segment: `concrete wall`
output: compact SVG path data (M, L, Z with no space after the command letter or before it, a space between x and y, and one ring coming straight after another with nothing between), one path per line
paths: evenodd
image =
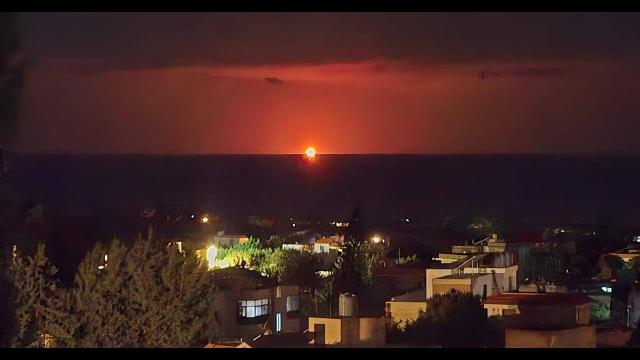
M384 318L359 318L359 338L358 336L359 343L355 345L361 347L376 347L383 346L386 342L386 330Z
M325 345L331 345L343 347L372 347L383 346L386 341L386 324L384 318L359 318L355 317L335 318L321 318L309 317L309 332L314 333L315 324L325 324Z
M214 310L215 320L219 334L224 339L253 338L263 333L262 325L266 322L268 328L275 332L276 328L276 313L282 313L282 328L281 332L296 332L300 331L300 319L294 314L287 314L286 307L286 296L298 295L298 286L278 286L280 287L247 291L219 291L216 295L212 304ZM238 316L238 300L255 300L269 298L271 303L269 316L261 322L240 324Z
M339 344L342 340L342 322L340 318L327 318L309 317L308 321L309 323L309 332L314 333L315 324L325 324L325 345L335 345Z
M482 275L479 275L472 278L458 279L449 279L437 278L432 280L433 285L432 294L444 294L449 293L453 289L462 292L470 292L475 295L482 296L484 291L484 285L487 285L487 296L491 296L493 280L491 274L486 274Z
M484 307L487 311L487 317L496 316L506 316L515 314L519 314L518 305L494 304L485 304Z
M509 291L509 278L511 278L511 288L513 292L518 289L518 280L517 276L518 268L517 264L512 266L501 268L475 268L467 267L462 270L466 274L473 274L486 271L488 275L492 276L491 271L495 271L496 282L498 283L500 293ZM442 293L442 287L438 286L438 291L434 291L434 284L433 280L437 278L453 274L452 269L426 269L426 295L427 299L433 297L434 294L438 293ZM489 278L488 294L493 292L493 277ZM453 287L457 290L470 292L472 288L464 290ZM480 285L480 290L476 295L482 295L482 285ZM452 288L450 288L443 292L447 292ZM485 284L483 279L481 284Z
M348 317L346 318L341 318L341 333L342 339L338 346L347 347L354 347L358 346L359 340L359 319L356 317Z
M451 269L426 269L426 298L428 299L433 297L433 279L444 276L453 274Z
M399 328L404 328L409 321L415 321L419 315L420 312L426 310L427 305L426 301L424 302L410 302L394 301L390 301L386 303L388 316L394 323L398 323Z
M471 286L470 282L466 284L460 283L453 283L442 280L434 282L433 287L433 295L440 294L444 294L448 293L453 289L462 292L471 292Z
M517 276L518 270L518 265L508 266L510 267L499 268L474 268L468 267L463 269L465 274L486 272L490 276L493 270L495 273L496 281L498 284L500 292L509 292L509 277L511 277L512 291L517 290L518 286L518 280Z
M590 321L590 304L586 304L575 306L571 305L541 306L525 306L498 304L485 304L484 307L487 311L487 316L510 316L505 319L505 323L513 326L533 328L556 327L572 327L576 325L588 325Z
M597 333L597 347L625 347L630 339L633 332L629 329L616 328L614 329L602 331Z
M227 339L252 338L262 333L260 326L262 324L238 324L238 300L254 300L267 298L271 299L272 305L271 313L268 319L270 325L274 324L273 320L274 288L270 289L262 289L250 291L220 291L216 293L212 306L214 307L214 314L218 332L220 337Z
M588 325L590 321L590 304L582 304L584 305L579 305L575 307L576 315L576 324L579 325Z
M576 307L572 305L535 306L534 306L518 305L519 312L517 315L505 317L504 321L507 327L512 327L536 329L552 328L570 328L577 325L577 320ZM581 315L586 317L588 324L588 306L584 315Z
M287 297L292 296L298 296L298 302L300 305L299 286L281 285L275 288L275 297L273 300L273 310L270 316L271 321L270 326L275 333L276 327L276 314L279 313L282 315L282 325L281 332L296 332L300 331L300 323L299 312L295 313L288 313L286 307L287 301Z
M486 296L492 296L492 284L493 282L491 274L488 274L483 276L479 276L472 279L471 284L471 291L474 295L483 296L484 286L485 284L487 288L487 292Z
M593 326L580 326L575 328L560 330L541 330L513 329L507 328L505 331L505 348L596 348L596 328Z

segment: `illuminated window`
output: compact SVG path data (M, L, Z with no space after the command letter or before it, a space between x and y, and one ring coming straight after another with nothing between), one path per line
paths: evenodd
M277 313L276 316L276 332L281 332L282 328L282 318L281 313Z
M287 312L295 312L299 311L299 299L297 295L293 295L295 296L287 296L286 308Z
M258 317L267 316L270 312L270 299L260 299L258 300L242 300L238 302L238 317L245 318L254 318Z

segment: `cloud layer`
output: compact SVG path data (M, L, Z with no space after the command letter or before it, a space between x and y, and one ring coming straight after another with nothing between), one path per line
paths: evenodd
M323 153L531 153L575 152L640 154L638 115L640 31L638 14L181 14L27 14L23 15L24 52L35 64L27 75L23 109L24 121L15 149L33 152L183 153L297 153L311 144Z

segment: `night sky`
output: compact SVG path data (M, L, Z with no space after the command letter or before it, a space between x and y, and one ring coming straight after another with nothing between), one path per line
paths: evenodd
M20 152L205 154L212 153L298 153L311 144L321 153L583 153L640 155L640 14L559 13L555 14L377 13L299 13L119 14L21 14L22 51L29 64L23 97L21 130L12 148Z

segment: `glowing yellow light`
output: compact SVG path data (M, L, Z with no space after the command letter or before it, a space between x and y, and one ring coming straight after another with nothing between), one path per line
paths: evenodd
M215 265L215 261L217 254L218 250L216 246L214 245L212 245L207 248L207 260L209 268L213 268Z
M226 268L230 266L230 262L229 259L222 259L224 260L220 260L216 261L216 266L220 268Z
M209 218L207 216L203 216L201 219L201 222L205 224L208 223L209 223Z
M381 242L382 240L382 238L378 235L374 235L371 239L373 243L377 244Z
M312 159L315 158L316 154L316 150L312 147L308 147L305 151L305 155L308 159Z

